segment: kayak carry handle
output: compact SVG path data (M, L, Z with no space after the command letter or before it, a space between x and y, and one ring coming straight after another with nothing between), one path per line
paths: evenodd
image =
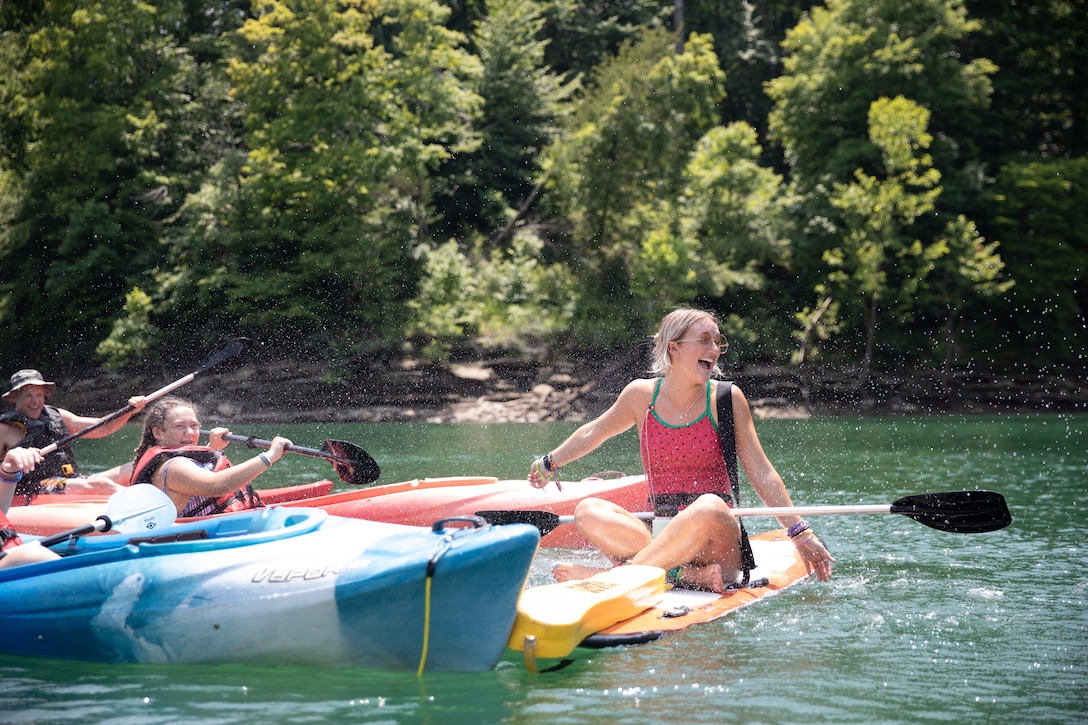
M432 527L432 532L438 533L447 528L447 524L454 523L463 523L471 525L474 528L481 528L489 524L483 517L472 515L462 515L445 518L433 522Z

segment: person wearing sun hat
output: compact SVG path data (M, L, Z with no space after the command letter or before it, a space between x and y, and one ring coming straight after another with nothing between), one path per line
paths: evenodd
M47 404L47 400L55 393L56 383L46 380L38 370L22 369L11 375L11 388L1 396L3 400L14 406L14 410L0 416L0 458L13 447L36 448L40 449L97 423L99 419L75 414L70 411ZM119 489L117 484L101 476L81 477L70 442L59 447L57 451L46 456L42 463L20 480L14 496L31 496L44 492L77 491L81 493L98 493L109 494ZM88 438L104 437L120 430L129 419L143 408L146 401L143 396L134 396L128 400L131 411L87 433Z

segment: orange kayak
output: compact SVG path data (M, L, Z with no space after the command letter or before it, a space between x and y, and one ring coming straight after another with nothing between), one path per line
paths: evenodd
M629 510L645 509L648 494L645 476L617 476L610 478L597 476L577 481L565 481L561 492L552 483L543 489L535 489L525 479L501 480L495 477L456 477L419 479L334 493L330 481L316 482L307 493L297 487L258 490L265 504L323 508L331 515L382 522L426 526L445 518L470 515L486 510L541 510L569 516L579 501L590 496L610 500ZM46 536L80 526L92 521L105 510L105 497L49 496L62 502L10 507L8 516L17 532ZM583 548L589 544L572 524L563 524L542 538L541 547Z
M667 633L718 619L761 599L778 593L806 579L809 574L784 530L778 529L752 536L751 541L757 565L747 586L721 594L666 587L666 572L658 567L639 565L617 566L586 579L539 586L526 589L519 600L517 618L507 645L522 654L526 668L532 672L540 672L537 659L566 658L576 647L593 648L638 644L656 640Z
M329 478L313 482L276 488L258 489L258 493L266 503L278 503L326 495L332 492L334 484ZM21 496L12 501L12 506L94 502L104 501L108 496L101 494L39 494L30 498L29 503Z
M331 494L327 496L290 502L288 506L313 506L322 508L334 515L393 523L429 526L436 520L453 516L473 515L479 510L542 510L561 515L573 514L576 504L586 497L604 498L630 510L643 510L647 506L648 492L645 475L605 477L601 474L578 481L563 481L561 491L551 484L542 489L535 489L524 479L501 480L494 477L456 477L420 479ZM589 544L571 523L559 526L541 539L541 547L583 548Z

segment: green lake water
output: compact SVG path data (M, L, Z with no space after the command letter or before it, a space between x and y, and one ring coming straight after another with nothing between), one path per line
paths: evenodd
M118 666L0 656L0 723L548 723L1088 723L1088 530L1084 500L1088 481L1088 415L978 417L849 418L759 422L760 437L798 504L888 503L903 495L931 491L984 488L1004 493L1015 521L1003 531L969 536L939 532L899 515L810 517L838 560L831 583L806 583L727 617L641 646L577 651L562 668L532 675L512 651L490 673L417 675L413 672L237 666ZM382 466L381 484L430 476L485 475L522 479L533 456L556 446L575 426L567 424L497 425L360 424L252 426L232 432L266 438L283 433L299 445L319 447L325 438L345 439L364 447ZM640 471L635 436L631 432L565 470L572 481L600 470ZM98 471L128 458L138 433L132 426L108 439L75 443L83 468ZM327 461L286 455L258 484L273 487L336 476ZM544 584L550 561L588 553L544 550L534 566L530 584ZM239 461L252 454L234 443L228 452ZM756 518L749 527L758 531L772 522Z

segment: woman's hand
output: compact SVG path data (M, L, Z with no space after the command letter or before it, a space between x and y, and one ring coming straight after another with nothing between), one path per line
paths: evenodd
M273 462L277 461L283 454L285 449L293 444L289 439L278 436L272 439L268 454L269 459Z
M70 478L66 480L65 493L94 494L109 496L124 489L126 487L102 475L96 474L80 478Z
M815 574L819 580L825 582L831 579L831 565L835 560L819 538L812 531L808 531L803 534L794 538L793 542L807 569L810 574Z
M44 459L38 448L30 448L16 447L9 450L0 464L0 468L4 473L13 474L17 472L29 473Z
M230 434L229 429L224 427L217 427L209 430L209 447L210 447L216 450L222 450L227 446L229 442L225 437Z
M534 461L531 465L528 480L533 487L539 489L543 488L550 482L552 475L544 470L543 457Z

